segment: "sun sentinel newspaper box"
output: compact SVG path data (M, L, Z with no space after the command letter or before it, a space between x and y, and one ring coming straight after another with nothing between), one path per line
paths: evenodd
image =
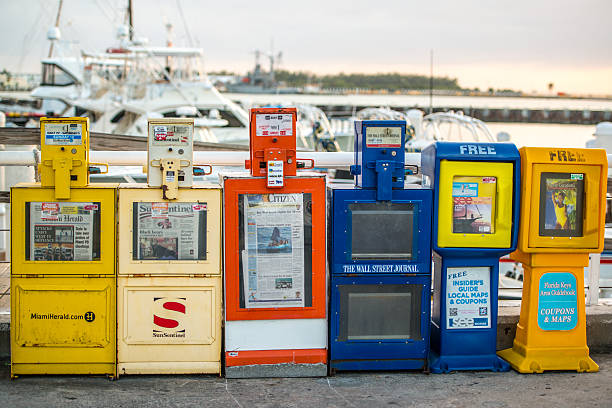
M41 118L41 144L40 183L25 183L14 186L11 191L11 371L13 377L25 374L100 374L112 377L116 376L115 261L115 198L116 184L89 184L89 172L99 172L89 164L89 123L87 118Z
M496 355L498 273L500 257L513 251L517 244L520 189L520 157L515 144L499 143L471 143L437 142L425 148L422 154L424 185L434 188L434 214L433 237L434 265L434 297L432 315L430 368L432 372L439 373L460 370L481 370L504 371L510 366Z
M405 121L355 121L355 165L350 168L355 176L355 184L331 184L328 189L330 216L328 239L330 278L330 368L332 373L339 370L428 370L431 290L431 248L432 190L416 185L405 185Z
M590 358L586 340L586 322L584 288L584 268L589 262L589 253L600 253L603 249L608 165L606 151L602 149L552 148L524 148L520 149L522 164L523 189L521 207L521 221L517 251L511 254L511 258L523 263L524 277L520 318L512 348L500 351L499 355L510 363L513 368L522 373L542 372L546 370L574 370L580 372L598 372L598 365Z
M221 320L222 294L221 281L221 187L216 183L193 182L193 119L165 119L149 120L148 184L120 184L118 192L119 207L118 224L119 237L118 250L118 374L156 374L221 373Z
M258 108L250 111L250 160L246 163L251 173L228 173L222 175L224 192L225 284L225 373L228 378L263 377L292 377L325 376L327 372L327 342L325 246L325 175L315 173L296 173L296 169L306 167L306 163L296 158L296 108Z

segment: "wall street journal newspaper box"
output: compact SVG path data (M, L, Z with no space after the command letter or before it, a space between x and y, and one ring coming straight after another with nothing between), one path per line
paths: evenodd
M431 221L432 191L420 186L404 184L406 123L402 121L356 121L355 164L351 169L355 176L355 185L331 185L328 189L328 202L331 215L329 225L329 266L331 274L330 309L330 367L332 372L339 370L396 370L415 369L426 370L429 350L431 268Z

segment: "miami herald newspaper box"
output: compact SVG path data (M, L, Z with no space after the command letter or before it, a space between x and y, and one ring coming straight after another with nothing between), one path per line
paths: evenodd
M221 193L219 184L193 182L193 119L169 119L149 120L148 184L120 184L118 192L119 207L118 226L119 235L118 252L118 374L148 374L221 373L221 309L222 305L221 272Z
M458 370L481 370L504 371L509 369L508 364L496 355L499 258L515 249L517 244L520 189L520 158L516 145L501 143L471 143L437 142L425 148L422 154L422 162L425 185L430 185L434 190L434 214L433 237L434 263L434 293L432 317L432 334L430 366L432 372L437 373Z
M331 216L329 234L329 264L331 275L330 316L330 366L332 373L337 370L371 370L426 369L429 345L431 269L431 221L432 191L421 186L404 186L406 121L356 121L355 126L355 164L351 169L356 176L355 186L333 185L327 190Z
M225 272L225 373L228 378L263 377L325 376L327 372L327 339L325 263L325 177L320 174L296 174L296 167L302 167L303 162L296 163L296 120L297 112L295 108L259 108L250 111L250 160L247 164L251 174L231 173L222 176L224 192Z
M598 365L590 358L586 340L586 324L584 286L584 267L588 265L590 253L600 253L603 249L608 165L606 151L602 149L553 148L532 148L522 147L520 151L522 163L523 191L521 206L521 220L518 249L510 256L524 265L524 277L520 317L512 349L501 350L498 354L510 363L513 368L522 373L542 372L546 370L573 370L581 372L598 372Z
M89 185L89 172L94 171L89 162L89 124L87 118L42 118L40 122L41 134L41 162L39 168L42 182L18 184L11 189L11 373L13 377L23 374L105 374L111 377L116 376L115 219L115 184L101 184Z

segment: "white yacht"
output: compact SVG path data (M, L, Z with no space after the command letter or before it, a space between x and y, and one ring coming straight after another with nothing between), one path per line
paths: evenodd
M209 80L202 67L203 49L175 47L168 41L169 46L159 47L148 46L144 40L127 40L128 29L123 27L119 30L118 39L120 46L98 53L83 51L77 56L67 56L59 41L59 30L55 27L49 31L48 39L56 44L57 56L42 60L42 84L32 91L32 96L44 100L42 109L45 113L64 116L89 116L92 131L139 136L146 136L148 118L173 117L194 117L196 129L195 140L210 142L247 140L248 116L245 110L219 93Z

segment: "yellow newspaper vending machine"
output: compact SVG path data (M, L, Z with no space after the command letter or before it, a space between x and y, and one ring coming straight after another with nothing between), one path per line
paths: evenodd
M547 370L574 370L580 372L598 371L598 365L590 358L586 340L586 322L584 288L584 267L588 265L590 253L599 253L603 250L608 166L606 152L601 149L552 148L530 148L522 147L521 152L523 186L518 248L510 257L523 263L524 271L523 293L519 323L512 348L497 353L521 373L540 373Z
M42 118L40 122L41 134L41 161L39 168L42 182L18 184L11 191L11 376L15 377L22 374L105 374L114 378L116 374L115 203L116 184L101 184L89 185L89 172L100 172L89 164L89 126L87 118Z
M149 120L149 132L147 184L120 184L118 192L119 207L118 226L118 375L137 374L221 373L221 359L222 278L221 269L221 190L218 184L193 184L193 119L167 119Z

